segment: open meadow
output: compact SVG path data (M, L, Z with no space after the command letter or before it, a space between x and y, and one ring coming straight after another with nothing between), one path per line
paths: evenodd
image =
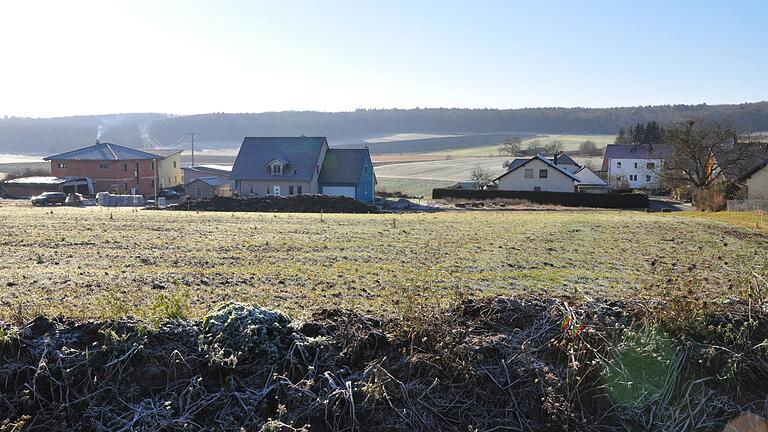
M296 316L305 316L313 310L343 306L365 312L394 313L413 300L441 303L463 296L519 295L588 298L664 299L682 285L695 287L696 293L715 299L737 297L752 266L765 264L768 236L760 231L705 219L635 212L583 211L463 211L438 213L366 215L161 212L127 210L15 207L4 204L0 209L0 254L0 309L4 318L19 312L57 314L81 318L132 314L147 318L169 303L188 303L190 315L199 316L220 301L234 299L278 308Z

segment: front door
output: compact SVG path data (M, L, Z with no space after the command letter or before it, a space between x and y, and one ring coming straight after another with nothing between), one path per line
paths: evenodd
M281 195L280 190L280 186L272 186L272 195L279 196Z

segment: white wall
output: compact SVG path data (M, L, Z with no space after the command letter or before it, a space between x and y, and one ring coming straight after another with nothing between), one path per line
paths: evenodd
M574 180L551 166L539 160L534 159L504 176L498 182L498 190L523 191L534 191L536 187L540 187L540 190L546 192L574 192ZM525 169L533 169L533 178L525 178ZM539 171L547 169L547 178L539 178Z
M615 185L623 181L628 182L629 186L633 188L652 188L659 187L661 166L663 161L662 159L609 159L609 165L608 169L609 183ZM649 162L655 164L655 168L651 169L646 167ZM637 176L636 181L630 176ZM620 175L622 180L616 179ZM650 175L650 181L646 178ZM617 166L620 162L621 166Z
M747 199L768 199L768 166L766 166L749 177L746 182L747 188Z

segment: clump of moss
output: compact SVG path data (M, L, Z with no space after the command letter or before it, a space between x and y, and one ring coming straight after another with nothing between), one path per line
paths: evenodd
M235 302L228 302L220 305L205 316L203 322L203 332L199 341L201 350L206 353L211 364L229 368L234 368L264 361L275 361L282 345L281 338L286 332L291 321L289 317L281 312Z

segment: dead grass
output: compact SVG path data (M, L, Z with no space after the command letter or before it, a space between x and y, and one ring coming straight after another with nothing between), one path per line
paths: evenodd
M218 302L233 299L277 308L299 317L322 308L342 307L380 314L401 312L414 298L440 305L457 298L523 294L532 296L630 298L658 298L668 292L670 274L684 277L695 268L698 276L696 288L717 300L738 295L748 267L764 257L768 239L763 233L699 218L628 212L523 212L448 212L428 214L374 215L328 215L247 213L139 212L90 209L0 207L0 254L0 319L30 311L84 318L131 314L151 319L168 299L188 297L188 305L176 305L191 316L200 316Z

